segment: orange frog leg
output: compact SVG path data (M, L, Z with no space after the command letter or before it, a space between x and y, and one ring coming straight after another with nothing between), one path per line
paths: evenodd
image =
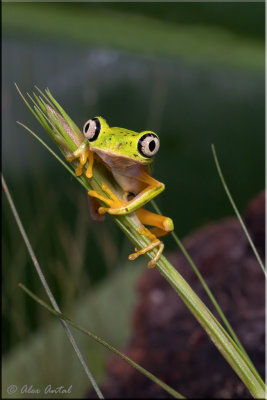
M91 178L93 175L92 171L94 160L94 155L90 148L88 141L86 139L81 145L73 154L69 155L66 156L66 160L70 162L72 162L74 159L79 158L79 165L76 169L75 172L78 177L82 174L83 168L87 161L88 159L89 164L86 173L87 178Z
M100 195L95 191L88 191L89 196L95 197L105 202L110 208L100 207L98 211L100 214L104 214L106 212L113 215L126 215L135 211L141 207L150 200L156 196L163 191L165 187L163 183L159 182L153 178L144 170L138 177L140 181L147 184L147 187L131 200L129 201L124 201L115 196L105 183L102 185L102 189L108 194L110 198Z
M133 260L157 246L158 250L154 257L148 264L148 268L153 268L156 264L160 257L164 248L164 244L158 239L158 237L166 235L174 229L173 222L170 218L162 216L141 208L136 211L137 216L142 224L154 226L155 227L150 230L144 227L137 229L139 233L144 235L150 239L151 243L142 249L141 250L135 249L135 253L129 255L129 259Z
M104 182L102 185L102 190L106 192L109 196L109 197L104 196L97 192L98 191L92 190L88 191L88 195L92 197L102 201L110 207L120 208L123 205L128 203L118 198L108 187ZM104 214L109 208L99 207L98 212L100 214Z

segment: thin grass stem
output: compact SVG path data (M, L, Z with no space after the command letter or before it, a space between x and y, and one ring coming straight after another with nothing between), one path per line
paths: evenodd
M39 92L42 97L43 95L43 97L51 107L54 107L53 103L51 101L36 85L33 87L35 87L38 92Z
M2 174L1 175L2 186L14 217L22 236L35 268L38 275L49 299L53 307L56 312L61 313L60 309L50 289L42 271L38 261L32 248L19 216L12 198L4 178ZM61 318L61 322L72 345L83 367L85 372L97 394L98 398L103 399L104 397L86 363L72 334L66 322Z
M30 296L30 297L55 316L65 321L76 329L84 333L97 342L123 359L133 367L161 387L167 392L173 396L173 397L181 399L186 399L181 394L159 379L154 375L122 353L117 349L102 339L71 320L71 319L63 314L58 312L54 310L46 303L34 294L27 288L22 284L20 282L19 286L22 290Z
M265 276L266 277L267 277L267 273L263 263L253 242L245 225L236 205L226 183L220 166L214 145L212 144L211 146L214 159L219 176L222 184L229 200L233 208L242 227L248 240L251 247L260 266Z
M22 123L18 121L17 122L17 123L27 130L32 135L51 153L68 171L70 173L71 173L76 179L77 177L75 173L72 168L71 168L55 153L44 141L29 128Z

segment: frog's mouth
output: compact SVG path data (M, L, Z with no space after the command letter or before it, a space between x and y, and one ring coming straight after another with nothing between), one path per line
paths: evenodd
M140 160L140 156L137 154L133 154L134 157L136 157L136 160L130 157L123 155L119 153L115 154L114 152L110 152L107 150L101 150L90 145L90 149L96 153L106 164L110 166L110 168L117 168L121 167L126 168L130 168L135 166L140 165L140 166L150 164L152 161L152 159L145 159L144 157L144 161Z

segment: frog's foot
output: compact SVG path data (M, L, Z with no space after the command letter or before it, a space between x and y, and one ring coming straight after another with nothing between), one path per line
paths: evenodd
M109 208L103 207L99 207L98 212L99 214L103 214L107 212L111 213L110 212L110 210L119 210L122 208L124 208L127 203L118 198L108 187L107 185L103 183L102 186L103 191L105 191L109 196L109 198L104 196L93 190L89 191L88 194L89 196L94 197L102 201L109 206Z
M82 174L84 165L86 164L86 163L88 159L89 163L86 173L87 178L91 178L93 174L92 171L93 164L94 160L94 156L92 151L91 151L89 146L88 141L86 141L82 143L82 144L74 153L66 156L66 161L71 162L76 159L79 158L79 164L75 171L76 175L76 176L80 176Z
M159 215L142 208L136 210L136 214L142 224L147 225L153 226L154 227L150 230L144 227L138 229L138 232L144 235L150 239L151 243L147 246L139 251L135 248L135 252L128 257L133 260L139 256L139 255L144 254L148 251L156 247L159 248L154 258L148 263L148 268L151 268L155 266L161 255L164 247L163 243L158 239L158 237L166 235L174 229L173 222L170 218Z
M152 242L141 250L135 249L135 253L131 254L127 257L131 260L134 260L141 255L144 254L149 251L156 247L158 248L158 250L154 257L148 264L148 268L154 268L159 259L162 253L164 248L164 244L158 239L157 239L155 235L151 233L148 229L144 227L145 228L140 228L139 227L138 232L144 235L149 238Z

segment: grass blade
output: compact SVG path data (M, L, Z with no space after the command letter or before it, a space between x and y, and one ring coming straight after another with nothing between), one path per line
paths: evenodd
M22 284L20 282L19 287L25 292L34 300L49 311L49 312L63 320L78 330L84 333L114 353L119 356L123 359L133 367L137 369L137 370L157 384L174 397L180 399L184 399L186 398L176 391L145 369L133 361L128 357L122 353L117 349L99 337L90 332L79 325L66 316L52 309L48 304L43 301Z
M56 312L61 313L57 303L48 285L34 252L32 248L17 211L9 191L3 176L1 173L2 186L5 193L11 209L28 251L32 260L37 273L40 279L53 307ZM72 345L83 367L85 372L97 394L99 398L103 399L104 398L96 382L85 361L71 332L66 322L61 318L61 322Z
M266 277L267 277L267 273L265 268L254 244L245 225L241 216L233 199L226 183L218 160L215 148L216 147L212 144L211 146L213 155L218 173L223 186L225 191L232 206L241 225L243 229L251 247L260 266L265 276Z

